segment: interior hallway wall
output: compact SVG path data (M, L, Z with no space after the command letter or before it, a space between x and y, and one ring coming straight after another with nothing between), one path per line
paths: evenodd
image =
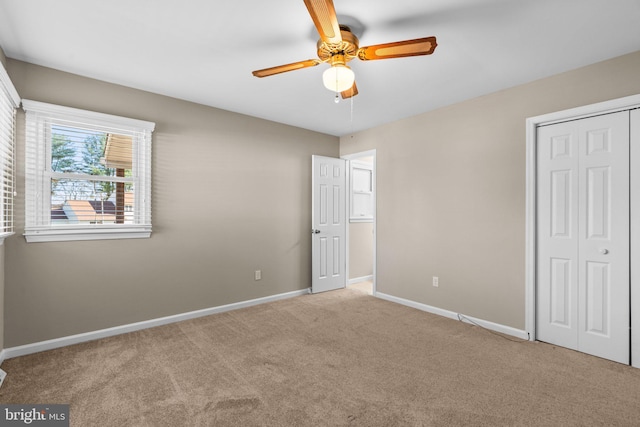
M349 279L355 279L373 275L373 222L356 222L349 224Z

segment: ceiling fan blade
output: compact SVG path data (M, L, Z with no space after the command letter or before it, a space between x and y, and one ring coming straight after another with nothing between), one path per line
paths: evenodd
M357 95L358 94L358 90L355 82L354 82L352 87L351 88L341 92L341 95L343 99L347 99Z
M303 0L309 12L321 38L324 42L332 44L337 44L342 42L342 37L335 10L333 3L333 0Z
M358 50L358 57L362 60L372 60L396 58L423 55L427 55L433 53L437 45L435 37L422 38L375 45L363 47Z
M252 72L253 75L260 78L269 76L277 74L309 67L316 66L322 62L318 60L311 59L309 60L301 61L269 68L258 70Z

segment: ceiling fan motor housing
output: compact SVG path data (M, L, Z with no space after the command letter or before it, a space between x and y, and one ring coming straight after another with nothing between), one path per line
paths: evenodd
M359 46L359 40L351 31L349 27L340 24L342 42L338 43L328 43L320 39L317 44L317 52L318 56L322 62L331 62L331 59L336 55L342 55L344 58L344 62L348 62L356 57Z

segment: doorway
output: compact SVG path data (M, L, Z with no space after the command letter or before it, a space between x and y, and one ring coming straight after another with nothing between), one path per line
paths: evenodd
M376 293L376 205L376 150L367 151L343 156L341 157L348 161L348 190L347 265L347 287L357 289L372 295Z

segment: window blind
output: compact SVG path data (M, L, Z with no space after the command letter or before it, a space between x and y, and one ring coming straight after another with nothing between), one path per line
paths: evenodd
M0 63L0 242L8 235L13 233L14 221L13 206L13 202L15 194L15 146L16 110L20 103L20 99L4 67Z
M143 121L27 100L23 100L23 107L26 112L25 147L25 236L28 241L72 240L139 237L148 237L151 231L151 137L155 124Z

